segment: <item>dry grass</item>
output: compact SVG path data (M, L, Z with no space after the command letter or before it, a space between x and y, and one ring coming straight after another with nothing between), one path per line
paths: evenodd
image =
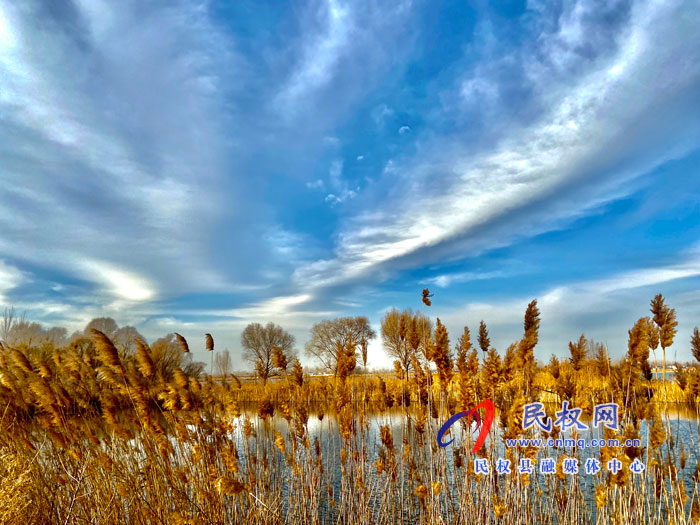
M617 364L584 359L541 366L532 360L533 322L526 330L525 343L514 344L502 359L494 350L480 359L463 338L453 360L444 327L438 322L437 339L428 342L427 355L438 369L431 373L424 356L414 356L412 372L383 377L351 375L357 354L353 345L342 349L337 377L308 378L296 362L282 379L265 383L233 380L218 382L184 372L184 362L172 361L168 365L142 341L136 342L134 354L120 355L104 333L93 331L93 344L49 350L20 347L0 349L0 523L245 523L249 524L326 523L689 523L698 521L698 434L683 444L669 418L660 416L666 402L685 401L697 406L700 374L693 370L683 391L678 385L663 385L640 374L634 352ZM644 419L650 422L641 448L596 450L602 462L616 456L626 466L636 457L644 458L648 470L634 478L627 473L568 476L561 473L563 457L584 457L579 449L502 449L503 439L525 436L521 426L523 404L535 400L558 403L565 399L589 414L596 403L615 401L622 407L622 435L639 437ZM497 420L487 447L478 453L493 465L500 455L517 465L520 458L554 457L557 461L557 476L475 474L469 435L457 425L452 430L463 438L456 447L438 448L435 437L439 426L448 416L491 396L497 407ZM187 342L180 336L177 343L188 352Z

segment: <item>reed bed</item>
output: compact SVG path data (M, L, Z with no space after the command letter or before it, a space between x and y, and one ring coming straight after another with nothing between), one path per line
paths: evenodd
M353 375L357 356L353 340L341 346L334 377L309 378L298 363L284 363L276 380L240 382L235 376L216 380L187 365L188 342L178 335L179 356L165 355L136 340L133 351L119 351L104 333L93 329L89 341L60 348L7 345L0 347L0 522L7 523L319 524L324 523L388 524L477 523L541 524L626 523L698 523L700 470L698 417L700 370L688 367L683 385L651 379L648 373L648 349L654 341L631 330L627 356L616 362L581 338L570 347L572 358L542 364L533 359L540 316L532 302L526 314L524 336L501 356L489 346L479 357L466 329L453 353L443 324L425 334L408 367L398 366L393 376ZM598 432L597 437L641 438L641 447L607 447L592 452L574 447L503 447L506 439L541 436L558 438L557 432L536 434L522 429L523 406L531 401L545 402L549 416L566 400L590 417L594 404L616 402L620 407L620 432ZM485 398L493 399L498 413L485 447L472 456L473 435L463 423L451 427L452 446L438 447L437 430L453 413L471 408ZM583 460L592 455L604 464L616 457L624 468L614 476L604 468L594 476L583 473ZM556 474L539 475L536 462L543 457L555 458ZM566 458L578 458L581 465L579 475L564 474L562 464ZM498 458L509 458L514 472L498 476L494 470ZM530 475L517 473L520 458L530 458L537 469ZM647 470L635 476L627 468L636 457L644 461ZM693 418L679 417L668 407L682 401ZM485 458L491 470L486 475L475 472L474 458ZM214 353L213 338L207 333L206 347Z

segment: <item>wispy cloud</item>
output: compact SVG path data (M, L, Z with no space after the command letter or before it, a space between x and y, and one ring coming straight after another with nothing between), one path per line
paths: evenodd
M209 288L224 281L205 257L207 232L221 211L222 202L213 190L227 168L221 131L223 91L221 71L233 63L221 34L209 21L205 7L178 2L165 9L129 2L116 5L86 0L50 8L42 2L0 3L0 109L3 113L2 178L0 225L5 233L0 244L3 253L95 284L96 288L119 299L146 300L195 288Z
M446 288L453 284L481 280L488 280L496 278L507 277L513 276L514 272L498 271L474 272L459 272L448 274L443 274L432 278L426 279L423 283L428 285L432 284L441 288Z
M321 30L316 32L310 32L314 36L306 41L299 61L282 91L279 93L276 103L286 111L293 112L300 98L313 95L315 91L324 86L333 78L335 70L339 63L345 48L348 44L350 34L354 22L350 6L343 4L337 0L328 0L319 5L315 13L314 21Z
M98 280L103 286L103 291L118 298L128 301L141 302L153 299L155 295L155 291L151 283L142 277L109 264L101 261L85 261L80 264L84 269L85 275L92 280Z
M16 268L5 263L4 261L0 260L0 303L4 303L6 300L3 294L8 291L18 286L22 282L23 278L22 273Z
M271 297L230 309L216 309L186 310L178 311L178 316L187 315L206 316L210 318L205 321L197 321L190 326L198 326L203 330L208 326L215 325L220 328L235 329L239 330L245 327L249 322L257 322L264 324L271 321L282 325L288 330L305 335L312 323L319 319L335 315L339 312L328 309L318 309L314 307L312 294L302 294Z
M386 104L382 103L373 108L371 114L372 118L377 126L381 127L385 125L386 120L394 115L394 110Z
M486 4L450 14L448 27L430 3L412 0L389 4L319 0L262 7L234 3L223 10L198 0L146 3L128 0L117 6L103 0L77 0L67 3L0 1L0 258L0 299L46 321L80 329L92 316L111 315L153 337L177 326L194 337L214 326L234 349L241 328L250 321L278 321L304 341L310 325L324 317L374 312L373 322L390 305L410 304L409 287L439 286L435 308L478 296L449 322L481 315L504 326L503 339L517 337L526 296L537 290L555 344L580 321L583 327L610 325L615 310L624 326L637 314L626 302L643 301L654 286L667 289L692 313L692 288L682 295L676 287L698 277L692 255L668 264L693 238L692 208L693 170L672 175L689 180L679 189L664 179L664 169L700 144L696 94L700 86L700 13L694 1L600 3L580 0L557 5L530 1L522 15L505 21ZM583 236L597 215L610 219L610 244L585 248L611 253L586 269L552 239ZM668 212L668 236L658 223L623 244L622 239L640 224ZM657 205L630 210L643 192L642 183L677 196L643 194ZM650 259L646 243L658 238L664 245ZM595 309L601 296L606 319L576 308Z
M613 356L620 357L626 349L626 332L639 317L649 315L648 304L651 298L663 290L672 306L687 292L682 283L700 276L700 258L692 251L684 256L682 262L666 266L643 268L622 272L605 278L574 282L542 290L536 294L543 321L541 342L538 357L544 359L551 353L565 354L567 342L583 331L591 338L608 343ZM534 297L521 297L487 302L471 302L463 307L442 310L437 312L452 330L458 330L463 323L477 324L483 318L491 328L495 343L502 349L522 336L522 316L527 305ZM679 312L682 322L676 341L681 341L673 350L678 352L678 359L688 358L690 354L684 342L689 339L694 320L700 313L700 308L695 305L685 304ZM615 320L606 323L602 319Z
M333 205L340 204L355 197L360 190L359 185L352 190L347 180L343 178L343 162L340 160L336 160L331 165L329 173L329 186L332 191L333 192L326 195L325 201Z
M534 92L540 93L537 103L547 105L538 118L525 127L509 129L494 148L466 156L454 145L454 138L443 137L433 140L424 154L406 161L385 183L377 186L386 194L378 211L375 198L364 199L372 207L347 220L338 235L335 258L313 263L297 270L297 281L331 284L364 277L379 266L391 262L399 266L402 258L418 253L424 262L429 262L438 248L441 254L457 251L475 254L484 249L503 245L522 235L531 235L559 227L563 221L582 216L603 203L626 195L625 184L666 160L685 151L694 143L686 139L698 131L691 127L675 131L685 137L673 148L661 129L651 134L660 140L642 155L629 144L636 136L627 128L632 121L637 129L654 129L661 106L699 81L700 40L679 27L697 7L689 3L635 4L612 55L596 48L589 66L572 77L552 82L550 63L563 69L568 56L576 54L579 43L570 24L580 24L584 13L578 11L563 21L557 33L540 35L545 42L523 55ZM488 238L480 238L484 229L505 220L506 224ZM675 68L675 58L682 56L689 67ZM647 144L647 136L637 136L637 145ZM626 144L611 151L611 143ZM547 209L531 209L537 202Z

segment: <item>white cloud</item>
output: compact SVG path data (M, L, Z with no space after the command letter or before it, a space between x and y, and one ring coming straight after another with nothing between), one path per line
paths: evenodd
M317 189L323 191L325 187L325 182L321 179L317 179L317 180L309 182L306 183L306 187L310 189Z
M490 82L484 78L476 76L465 80L462 84L461 89L461 95L467 102L482 105L492 105L498 102L499 97L498 86L496 83Z
M15 46L15 37L11 28L10 23L7 17L0 6L0 50L8 50Z
M621 37L621 45L613 55L601 57L592 68L563 83L553 84L549 73L536 63L536 54L527 58L534 85L543 92L542 101L548 108L537 121L523 128L514 128L493 148L477 153L462 154L449 139L445 144L435 140L435 158L424 148L423 158L412 159L402 168L394 165L379 190L387 193L369 201L372 207L347 220L339 234L334 258L314 262L298 269L295 276L298 283L339 283L366 275L378 266L424 250L423 263L432 255L425 249L448 245L455 239L460 239L459 251L474 254L480 250L506 244L519 235L531 235L559 227L563 221L581 216L633 189L627 182L681 152L689 144L671 143L661 135L658 149L638 154L621 169L618 164L623 151L608 150L609 144L629 142L629 123L654 117L647 110L699 80L700 40L678 36L691 34L692 24L686 16L686 28L678 29L679 11L689 7L676 4L635 5L628 27ZM529 206L534 209L487 239L479 237L489 224ZM560 197L556 193L569 185L586 183L582 177L591 169L599 182L574 196ZM614 77L607 73L611 63L625 68L626 74ZM564 27L565 36L555 35L571 43L576 39L576 30ZM684 56L695 67L677 68L676 56ZM551 45L550 55L563 62L561 46ZM599 175L609 169L606 162L617 168L606 180ZM547 207L535 208L534 203L549 197Z
M353 23L350 7L342 4L336 0L326 0L318 11L316 15L322 22L322 30L307 41L300 61L294 70L284 88L277 98L277 105L281 107L286 111L294 112L294 106L297 99L308 96L324 86L331 80L345 48L348 43L348 39Z
M650 299L660 291L667 290L667 301L673 307L683 296L673 291L683 286L673 286L673 282L700 276L700 257L691 252L682 263L664 267L644 268L623 272L606 278L577 282L546 289L530 297L513 298L502 301L472 302L463 307L442 310L437 302L435 312L453 332L459 330L466 323L477 327L479 320L485 320L495 345L502 351L512 342L522 337L522 319L526 306L533 298L537 297L542 320L540 343L537 356L544 359L553 352L565 356L568 341L575 339L583 330L589 338L609 343L612 356L619 357L626 351L627 331L638 318L649 315L648 306ZM700 312L700 307L685 300L682 308L677 309L681 323L676 341L680 341L679 360L690 354L683 343L689 338L692 327L686 320L691 322Z
M301 260L309 258L317 249L317 241L312 237L303 233L286 229L278 225L274 225L267 229L263 235L263 239L268 246L270 250L275 256L275 262L280 261L285 265L294 264ZM257 289L261 289L264 285L257 285ZM250 287L254 285L246 285Z
M202 310L191 312L181 312L202 315L207 315L219 318L216 322L223 327L236 327L241 328L250 322L266 323L272 321L290 329L305 333L310 327L310 323L336 315L338 312L329 310L303 309L313 301L313 295L306 293L291 295L278 296L230 309L212 310Z
M382 127L387 119L394 115L394 110L386 104L382 103L372 109L371 116L375 123L378 127Z
M423 284L433 284L439 287L444 288L448 287L452 284L480 280L487 280L496 278L509 277L515 275L515 272L508 272L498 270L500 271L474 272L458 272L450 274L444 274L425 280Z
M344 202L357 196L360 188L351 189L348 183L343 177L343 160L336 160L332 162L329 172L329 186L333 191L326 196L325 201L329 203L333 206Z
M0 302L5 303L7 300L3 294L17 287L24 279L23 274L16 268L7 264L4 261L0 260Z
M100 283L103 290L114 297L128 301L132 301L139 302L151 300L156 297L156 291L151 283L150 283L143 277L134 273L101 261L92 260L94 261L85 261L80 265L84 272L85 278L91 281Z
M0 111L3 115L3 142L0 146L0 163L3 167L3 185L0 195L0 226L4 232L0 247L4 253L68 276L83 277L84 260L100 260L99 283L118 297L142 301L154 297L157 288L168 294L219 287L226 283L207 257L208 233L224 208L220 193L214 190L223 174L230 173L222 127L226 123L221 76L235 70L235 60L219 30L211 24L205 7L176 2L164 8L127 3L116 8L98 0L81 0L73 10L58 6L50 12L41 2L24 2L21 7L0 0Z

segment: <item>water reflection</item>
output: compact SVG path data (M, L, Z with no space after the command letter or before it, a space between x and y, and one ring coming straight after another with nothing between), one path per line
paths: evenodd
M434 440L437 431L443 420L433 420L432 430L423 435L422 440L415 431L415 419L412 411L395 408L385 411L366 414L366 427L356 427L355 439L364 445L368 463L372 464L377 460L381 446L380 427L386 425L390 428L397 450L405 439L414 451L418 446L427 449L428 439ZM700 459L700 447L697 440L700 435L700 421L698 410L687 404L669 404L667 412L663 419L670 425L670 433L673 437L673 447L671 455L688 486L693 486L693 474ZM334 415L310 410L307 424L310 441L318 440L336 490L340 482L339 452L342 447L338 423ZM238 446L243 448L242 421L248 417L254 424L259 441L274 440L275 430L286 437L291 430L287 421L277 413L272 418L265 421L261 420L253 410L249 409L237 420L234 435ZM585 474L583 467L586 457L600 457L600 448L588 446L575 451L580 459L578 477L588 503L593 504L595 476ZM432 453L443 457L449 469L454 467L454 447L459 447L469 439L469 434L464 424L458 423L452 427L456 440L446 448L433 447ZM534 477L541 478L545 476L539 472L538 461L544 458L573 455L574 447L541 447L536 459ZM505 457L505 447L497 424L493 425L486 447L496 446L497 457ZM599 428L580 432L575 436L590 445L590 440L603 438L603 431ZM639 433L642 447L647 446L651 427L655 421L640 421ZM558 436L563 439L570 439L574 436L568 431ZM621 421L621 431L617 437L622 441L624 426ZM646 464L648 457L645 452L640 459ZM685 466L681 465L681 455L685 456ZM662 446L665 454L670 441ZM372 469L371 474L376 482L378 478ZM524 437L543 437L533 434Z

